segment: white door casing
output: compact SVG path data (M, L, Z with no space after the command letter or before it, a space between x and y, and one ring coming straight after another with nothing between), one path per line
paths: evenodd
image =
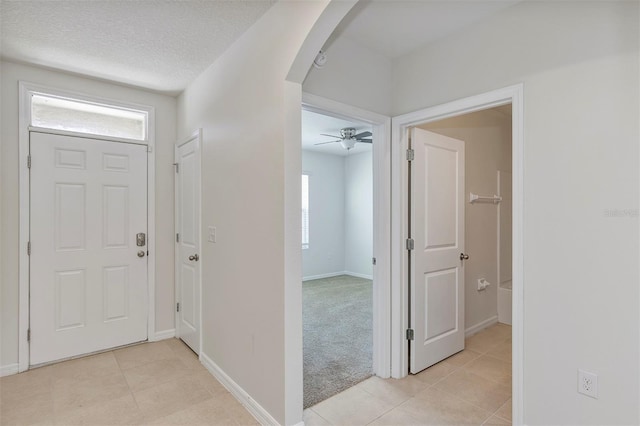
M411 147L416 154L411 164L411 237L414 241L414 248L411 252L410 284L411 326L414 331L414 340L410 342L410 371L414 374L464 349L464 267L461 255L464 251L464 142L414 127L411 131Z
M136 246L136 233L147 233L147 148L143 145L110 142L80 137L30 132L31 171L31 188L30 325L31 331L30 364L34 365L146 340L148 311L147 246Z
M178 304L176 323L176 336L181 339L196 353L200 354L201 338L201 263L199 258L201 251L201 223L200 216L201 194L201 165L200 138L199 134L175 148L176 176L175 180L176 248L176 300Z

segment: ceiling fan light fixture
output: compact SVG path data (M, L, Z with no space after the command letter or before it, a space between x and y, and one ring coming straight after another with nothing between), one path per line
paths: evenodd
M356 139L342 139L340 142L343 148L347 150L349 150L353 148L357 142Z
M356 129L354 128L348 127L350 128L344 128L340 130L341 138L344 139L353 139L356 133Z

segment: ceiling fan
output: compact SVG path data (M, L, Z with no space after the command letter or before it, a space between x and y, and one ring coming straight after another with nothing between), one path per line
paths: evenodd
M356 134L356 128L344 128L340 130L340 136L325 134L320 134L323 136L327 136L335 138L339 138L337 140L325 142L317 143L314 145L322 145L331 143L335 143L339 142L345 150L349 150L354 147L356 143L372 143L372 139L362 139L364 138L372 136L372 132L366 131Z

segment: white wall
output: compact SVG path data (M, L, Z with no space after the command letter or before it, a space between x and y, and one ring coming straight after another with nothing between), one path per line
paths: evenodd
M174 329L174 300L173 241L174 237L173 208L173 148L176 138L176 99L172 97L34 67L4 61L0 63L2 77L0 111L2 116L1 143L1 200L2 206L1 241L2 245L1 310L0 366L18 363L18 305L19 283L18 270L19 252L18 129L18 84L19 80L121 101L155 106L156 122L156 263L156 322L155 331Z
M391 61L382 55L343 37L339 37L329 44L326 50L328 59L326 64L322 69L311 68L303 84L304 92L320 96L388 116L390 115L391 99Z
M372 279L373 225L373 185L372 152L368 151L343 157L310 151L302 151L302 171L310 173L310 248L303 251L303 279L312 279L331 275L348 274Z
M521 2L496 16L394 62L393 113L400 114L516 83L524 82L524 399L524 424L638 424L639 376L639 243L638 239L639 151L639 2L534 2ZM578 367L599 374L599 399L579 395L576 390Z
M419 127L430 131L465 141L465 252L471 257L465 264L465 329L469 329L493 318L497 315L497 290L498 286L497 259L498 246L497 233L497 220L498 206L490 203L468 204L468 194L471 192L482 195L491 195L496 194L498 170L511 171L511 117L499 112L487 110L426 124ZM482 291L477 291L477 281L484 277L492 285Z
M309 221L310 241L309 248L302 251L303 265L303 278L308 279L333 274L341 274L345 269L345 247L344 243L345 227L345 164L344 157L303 150L302 155L302 167L303 173L309 173Z
M345 158L345 236L344 240L345 262L345 272L367 278L372 278L373 272L372 260L373 252L373 163L372 150L358 154L351 154Z
M209 225L217 226L217 244L204 243L202 251L203 311L203 338L202 353L249 395L247 403L261 406L276 422L291 424L302 420L302 344L300 270L296 252L300 253L300 158L301 86L285 80L307 36L327 6L325 1L311 2L278 2L264 15L209 68L188 86L178 101L178 135L185 138L197 128L203 128L202 218L204 230ZM337 14L342 16L352 4L343 2L346 10Z

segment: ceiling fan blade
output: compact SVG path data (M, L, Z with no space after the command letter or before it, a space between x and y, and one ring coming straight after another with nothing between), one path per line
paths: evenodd
M372 143L372 140L370 139L358 139L357 142L364 143Z
M341 136L326 134L321 134L319 135L326 136L334 138L342 139L342 137Z
M354 138L359 139L363 137L367 137L372 136L372 133L368 131L366 131L355 135Z
M337 140L335 141L330 141L326 142L316 143L313 145L322 145L332 143L339 142L342 140Z

